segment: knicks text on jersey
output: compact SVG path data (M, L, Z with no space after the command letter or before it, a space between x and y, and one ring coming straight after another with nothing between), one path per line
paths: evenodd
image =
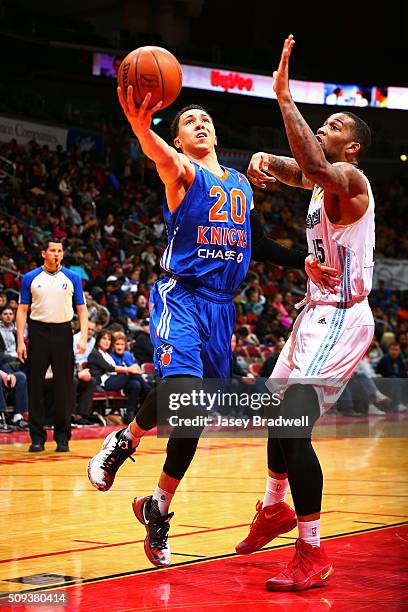
M164 214L168 235L168 244L161 260L161 267L170 275L175 275L186 282L218 291L232 294L240 285L246 275L250 260L250 211L253 206L253 197L252 190L245 176L231 168L224 168L223 177L218 177L195 162L196 174L194 181L182 202L175 212L171 215L165 199L164 206Z

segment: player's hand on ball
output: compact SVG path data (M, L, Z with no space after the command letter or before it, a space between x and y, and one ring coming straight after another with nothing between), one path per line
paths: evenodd
M147 109L151 98L151 93L147 94L139 108L135 106L133 94L133 86L129 85L125 100L124 93L120 86L117 89L119 100L123 110L136 136L142 135L148 132L151 125L153 114L159 110L162 105L162 101L159 101L152 109Z
M247 172L248 179L256 186L263 189L267 187L267 185L276 182L276 178L269 174L267 174L269 167L268 154L263 152L259 152L254 154L251 159Z
M314 255L310 254L305 260L305 270L308 276L312 281L320 290L323 294L327 292L336 293L341 280L341 279L336 269L328 266L322 265Z

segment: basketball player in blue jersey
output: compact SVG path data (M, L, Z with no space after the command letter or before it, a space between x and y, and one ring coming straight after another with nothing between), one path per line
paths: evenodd
M252 190L246 177L233 169L221 167L215 153L216 135L212 118L201 106L193 105L183 108L176 116L171 126L175 149L151 130L152 115L161 107L160 103L148 111L149 93L139 109L135 109L131 85L125 99L119 88L118 94L123 110L145 154L155 162L157 171L165 186L164 213L168 234L168 244L161 260L161 266L167 275L155 284L150 296L150 321L156 371L162 379L159 402L169 402L170 393L180 391L191 397L201 389L203 378L229 379L232 373L231 339L235 320L233 294L246 276L251 256L251 232L253 253L256 258L306 270L317 282L333 288L337 282L332 270L321 265L313 256L283 247L265 237L253 207ZM170 503L178 485L193 459L202 427L178 428L169 437L166 460L157 487L151 496L134 498L133 509L136 517L146 527L145 552L155 566L167 566L171 562L168 540L169 522L174 513L169 513ZM106 491L112 486L116 472L125 459L133 454L144 434L157 424L156 404L158 390L153 390L144 402L135 419L126 430L111 433L105 440L99 453L88 463L88 477L97 490ZM190 402L178 415L194 415L194 407Z

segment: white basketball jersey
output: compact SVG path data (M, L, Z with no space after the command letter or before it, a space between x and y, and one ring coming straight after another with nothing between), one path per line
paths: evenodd
M306 223L306 232L309 252L314 253L319 260L326 265L337 269L341 277L341 283L336 294L328 293L322 293L316 285L309 279L308 284L307 297L309 301L329 303L339 302L343 304L366 297L371 292L374 261L375 235L375 204L370 184L367 178L363 175L366 181L369 201L367 210L359 220L349 225L336 225L330 222L324 208L324 190L315 184L310 203Z

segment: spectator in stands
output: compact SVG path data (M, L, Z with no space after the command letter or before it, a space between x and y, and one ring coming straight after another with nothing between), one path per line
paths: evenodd
M0 389L0 413L4 414L6 407L6 394L14 407L14 412L12 420L12 424L21 429L28 428L28 423L24 420L23 413L27 413L28 409L28 397L27 382L25 374L22 372L7 372L3 370L0 370L0 376L1 380ZM6 420L2 418L0 422L3 426Z
M275 366L278 359L280 353L282 349L285 344L285 340L281 337L276 343L274 347L274 351L264 362L261 369L259 374L260 378L265 379L269 378Z
M71 197L67 196L63 198L64 203L60 210L65 220L71 221L74 224L80 226L82 225L82 220L81 216L78 211L73 205L73 201Z
M406 405L408 388L406 379L407 375L400 353L401 349L398 343L393 342L389 345L387 354L382 357L378 364L376 369L377 373L386 379L392 379L392 383L388 385L389 389L388 394L392 399L391 408L397 412L404 412L408 409Z
M237 344L237 339L236 334L233 334L231 339L232 361L232 375L234 379L240 380L247 375L248 368L248 364L244 358L236 352Z
M232 361L232 371L231 382L229 392L239 394L243 393L247 394L252 392L253 386L255 383L255 379L253 375L248 372L248 364L244 358L236 352L237 344L237 339L236 334L233 334L231 339ZM217 412L226 415L243 416L248 414L248 404L244 406L228 406L227 409L218 408Z
M237 320L243 320L239 318L242 317L246 319L246 310L245 305L246 303L245 296L242 295L240 289L238 289L235 293L233 300L234 306L235 306L236 316Z
M136 298L137 313L137 317L135 318L139 319L144 318L143 316L146 310L148 305L146 296L142 293L139 293Z
M103 239L108 241L109 242L116 242L115 235L116 230L114 216L110 213L109 213L106 218L103 228Z
M142 319L140 323L140 330L135 336L135 340L133 348L133 352L134 356L138 363L142 364L145 363L152 363L154 350L153 345L150 338L150 332L149 319Z
M255 323L255 327L254 332L260 340L262 344L273 344L276 340L275 336L280 337L285 330L279 323L277 317L277 313L274 308L270 296L267 300L262 314Z
M6 306L8 301L8 297L6 293L4 292L0 292L0 309L4 308Z
M113 275L109 275L106 280L106 304L109 310L110 310L112 306L118 307L118 303L122 296L122 292L120 288L120 284L117 276Z
M375 372L375 369L378 363L383 356L384 354L379 343L376 338L375 339L374 337L367 354L368 354L369 359L370 363L374 370Z
M146 396L148 394L152 387L144 378L143 371L136 362L133 354L126 350L127 340L126 335L122 332L115 332L113 335L113 347L112 356L116 364L118 365L131 367L136 364L139 368L137 373L129 375L135 383L140 384L139 403L142 403ZM124 420L127 424L135 417L128 413Z
M111 331L103 330L97 335L95 347L89 356L88 363L91 375L102 388L106 391L119 391L123 390L127 397L126 404L126 419L129 423L135 414L139 405L140 389L140 384L129 375L140 373L140 367L135 363L129 366L117 365L111 354L112 336Z
M121 289L125 294L128 293L134 294L137 293L140 280L140 268L134 267L129 276L126 276L124 281L121 287Z
M151 264L152 266L156 265L157 260L157 256L154 251L154 246L151 244L147 244L147 245L144 251L142 252L141 257L142 262L145 262Z
M380 344L383 351L388 352L388 350L391 344L395 344L396 342L396 337L395 332L392 331L388 329L382 334ZM386 315L384 315L384 318L386 318Z
M375 381L376 375L374 370L370 362L369 356L370 348L358 365L354 374L354 378L361 386L365 401L368 402L368 414L379 416L386 414L380 407L388 406L391 402L390 398L382 393L378 388Z
M389 302L392 294L392 290L386 288L384 280L379 280L378 284L378 288L374 289L371 293L370 298L372 303L379 306L383 310L385 309Z
M282 289L288 292L292 293L296 295L304 295L304 289L300 288L299 278L300 272L296 271L289 270L286 274L282 284Z
M18 308L18 303L16 299L13 298L9 300L8 305L13 311L15 316L16 313Z
M78 363L76 361L74 372L73 401L73 422L77 424L86 426L96 424L91 418L93 410L93 397L97 387L96 381L92 376L89 367L78 367Z
M404 364L405 370L408 371L408 332L405 331L405 332L399 335L398 340L401 350L400 356Z
M243 325L237 329L237 340L238 346L253 345L259 345L260 342L256 335L249 330L247 325Z
M277 293L275 297L273 302L273 306L277 312L277 316L279 321L281 325L287 329L289 329L292 327L293 321L289 314L287 309L283 303L283 297L281 293Z
M80 369L84 363L88 361L88 358L93 349L95 345L95 341L94 334L95 336L96 325L94 321L88 320L87 342L85 351L81 353L78 349L78 346L80 338L80 331L73 335L73 342L75 362Z
M129 293L123 296L121 310L122 315L132 320L132 321L137 319L138 307L134 304L133 299L133 293Z
M260 289L253 287L251 287L245 292L247 301L245 304L245 309L246 313L252 313L257 316L262 314L265 302L265 297L261 293Z
M7 366L8 371L19 371L21 368L21 363L18 359L17 350L17 336L15 322L15 312L8 306L4 306L0 312L0 366Z

